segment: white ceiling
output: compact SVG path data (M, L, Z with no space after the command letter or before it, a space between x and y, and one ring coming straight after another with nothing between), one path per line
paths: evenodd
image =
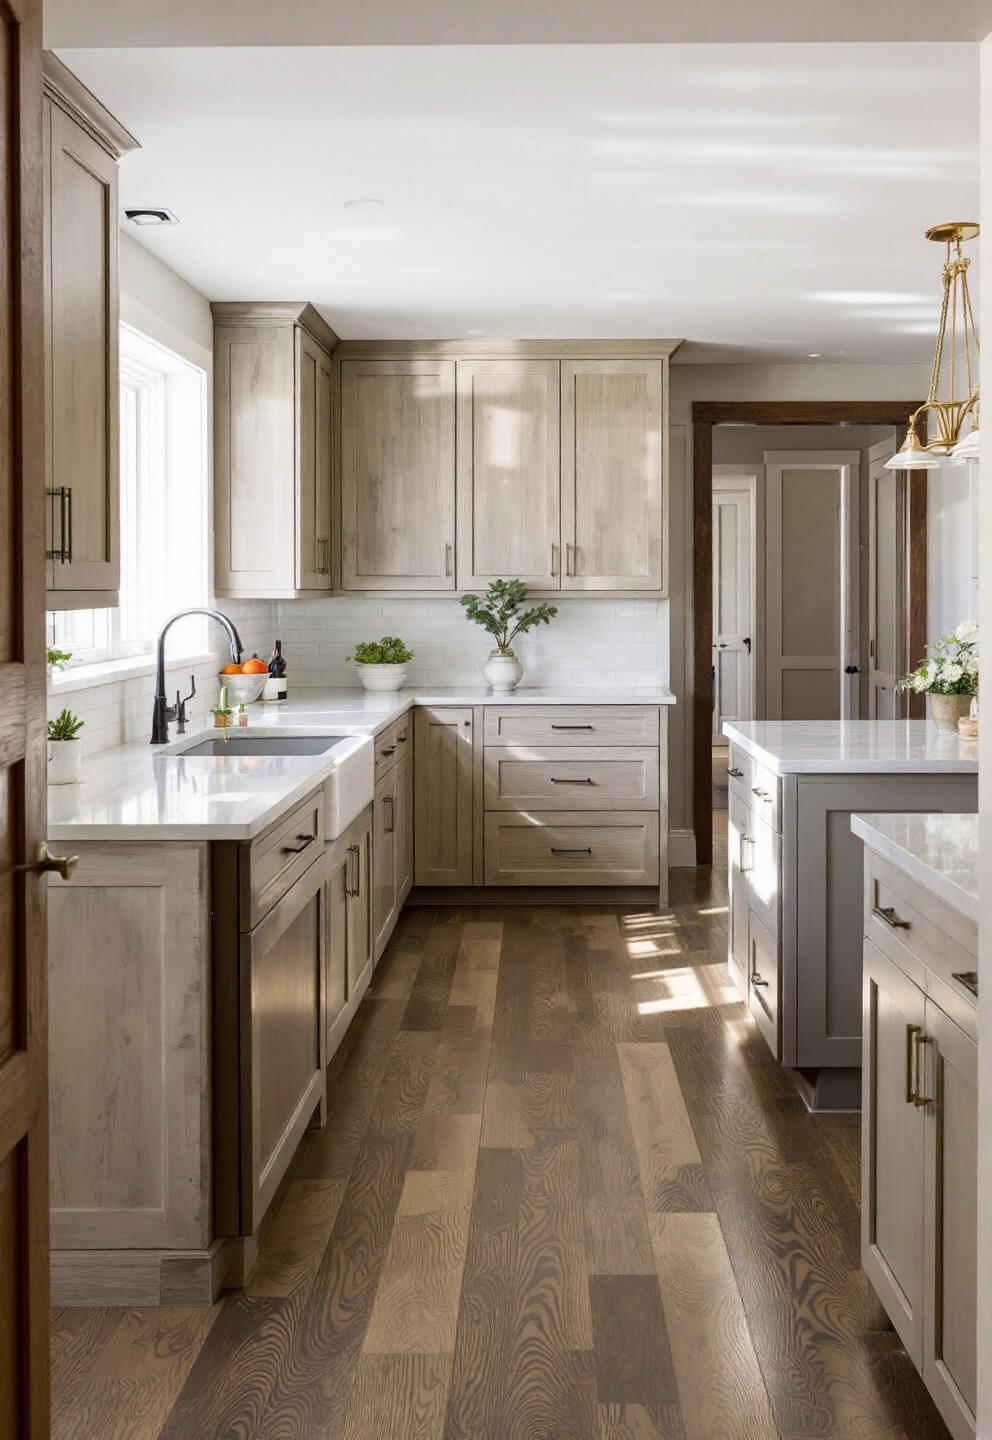
M143 143L122 165L122 205L165 204L182 222L177 228L136 231L139 240L212 299L311 299L343 337L514 336L687 336L682 360L797 359L813 352L844 361L917 361L932 348L941 252L922 238L936 220L976 218L978 207L978 48L972 44L900 44L671 45L60 50L61 56ZM375 197L382 209L345 208L345 201Z

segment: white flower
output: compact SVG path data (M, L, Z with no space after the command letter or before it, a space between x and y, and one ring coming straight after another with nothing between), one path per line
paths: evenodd
M949 683L955 683L961 680L964 672L962 665L954 662L948 662L943 665L941 675L942 680Z
M957 640L964 644L969 644L977 642L979 631L979 626L977 621L969 620L958 625L954 633Z
M928 687L928 682L926 677L923 673L917 672L912 677L912 688L917 693L924 693Z

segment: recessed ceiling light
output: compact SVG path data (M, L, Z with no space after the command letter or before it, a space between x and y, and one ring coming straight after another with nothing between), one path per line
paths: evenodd
M170 210L164 207L142 207L138 208L127 208L124 212L126 218L135 225L174 225L179 223L177 216Z
M808 352L808 358L815 359L822 357L823 352Z
M355 211L362 211L379 210L384 208L384 200L374 197L360 197L348 200L343 203L343 208Z

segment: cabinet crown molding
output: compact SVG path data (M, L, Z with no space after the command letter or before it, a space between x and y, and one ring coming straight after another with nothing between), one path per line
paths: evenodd
M103 105L73 72L50 51L44 51L43 56L43 83L45 96L62 109L97 143L117 161L129 152L142 148L140 143Z
M310 302L261 302L239 301L228 302L212 301L211 309L215 324L228 324L277 325L291 323L299 325L308 332L315 341L329 352L334 352L341 343L338 336Z
M670 358L683 343L682 339L498 339L342 340L337 352L340 358L408 359L412 358L435 359L439 358L496 359L520 358L557 360Z

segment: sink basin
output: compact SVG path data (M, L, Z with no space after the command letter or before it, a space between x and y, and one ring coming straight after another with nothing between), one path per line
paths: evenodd
M333 736L258 736L236 734L227 737L215 736L184 749L180 753L185 757L212 756L312 756L325 754L347 737Z

